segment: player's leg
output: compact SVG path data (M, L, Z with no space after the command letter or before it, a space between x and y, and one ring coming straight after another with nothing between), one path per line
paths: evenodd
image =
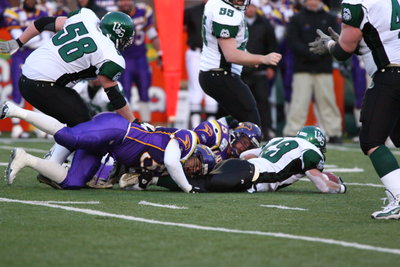
M361 119L362 125L360 133L360 146L364 153L369 156L372 163L377 173L385 187L393 197L389 205L382 210L373 213L371 216L376 219L387 219L391 218L400 219L400 207L399 203L400 197L400 170L398 162L390 150L384 144L388 136L399 118L400 110L400 102L397 100L400 94L393 94L398 91L398 86L400 79L396 69L389 69L384 72L377 71L374 77L374 86L366 91L361 113Z
M126 135L129 123L125 118L117 114L108 112L110 113L102 113L97 115L90 121L79 124L72 128L66 127L63 128L54 135L56 142L72 151L78 149L84 149L96 153L105 154L112 144L120 143Z
M52 117L39 112L35 112L21 108L11 102L6 102L1 105L1 110L0 119L9 118L17 118L22 119L33 125L43 131L49 134L53 135L59 130L65 126L60 122Z
M6 170L6 180L7 184L12 184L18 173L22 168L26 167L30 167L57 183L61 183L67 175L67 169L59 164L55 162L42 159L34 156L27 153L21 148L14 148L12 152L8 166Z
M223 71L210 71L206 72L200 72L199 79L201 86L205 92L216 100L229 114L239 121L249 121L259 125L260 123L260 116L257 108L255 99L247 85L240 79L240 76Z
M76 91L69 88L57 85L55 83L34 81L22 76L19 81L19 86L21 93L26 100L36 108L42 112L54 118L70 127L89 120L91 118L89 109L80 96Z
M289 109L288 113L286 117L287 120L285 125L283 131L284 136L295 136L298 130L305 125L309 105L311 101L312 95L312 79L310 74L304 73L295 73L293 77L292 87L293 91L291 97L291 101L289 105Z
M206 189L211 192L231 192L244 191L251 187L254 180L258 178L258 174L256 170L254 165L245 160L237 159L228 159L218 164L214 170L209 173L209 180Z
M138 58L135 63L136 68L134 72L134 81L137 86L139 95L140 102L138 103L139 107L139 112L141 120L147 122L151 122L151 114L150 103L149 90L151 83L151 73L150 68L148 64L146 56Z

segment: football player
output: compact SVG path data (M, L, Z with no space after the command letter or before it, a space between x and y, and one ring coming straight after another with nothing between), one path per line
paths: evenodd
M359 0L343 0L342 5L342 28L340 36L331 30L328 36L320 30L316 30L319 36L314 42L310 43L310 51L319 54L329 53L339 61L349 60L353 53L359 53L364 61L366 70L373 80L364 97L361 109L360 120L362 124L360 132L360 146L365 155L368 155L378 175L386 190L389 202L384 208L371 214L372 219L400 219L400 168L397 160L385 144L386 139L390 137L396 147L400 147L400 128L398 127L400 119L400 93L399 89L400 71L400 43L395 41L399 39L399 23L397 10L399 10L399 1Z
M16 39L21 35L26 28L36 20L40 18L49 16L47 12L40 9L39 6L36 6L37 2L36 0L24 0L19 7L13 7L6 9L3 15L4 16L7 28L13 38ZM21 67L29 55L38 47L49 40L51 36L48 32L44 32L27 42L24 47L12 55L11 68L10 72L12 84L12 100L19 105L23 107L24 103L19 89L18 82L22 72ZM12 119L13 126L11 132L11 137L16 138L25 138L29 137L29 133L23 132L19 119Z
M98 78L116 112L130 121L135 120L132 111L118 88L117 81L125 67L125 62L119 51L124 49L132 43L134 31L132 21L130 17L120 12L111 12L104 16L101 21L97 17L91 10L83 8L70 13L68 17L43 17L30 24L20 37L14 40L0 43L0 53L7 53L12 54L19 50L31 39L44 31L57 32L50 41L40 47L30 54L22 69L22 74L19 81L19 88L23 97L36 108L44 113L53 117L70 127L91 119L90 112L86 104L72 87L80 80L88 78ZM51 159L61 164L71 152L59 146L55 146L52 153Z
M23 109L9 102L5 102L0 108L1 112L0 119L7 117L15 117L23 119L47 133L54 135L55 141L71 151L75 151L75 155L69 170L57 162L46 160L30 155L20 148L14 149L6 172L6 183L12 184L18 172L25 167L31 167L49 179L49 183L56 187L64 189L74 189L86 186L86 182L90 180L99 168L103 156L108 152L116 160L129 167L143 168L156 173L161 173L166 169L173 179L184 192L193 192L194 188L188 183L181 163L186 161L192 155L197 143L197 137L193 131L185 130L179 130L174 132L150 131L143 126L134 122L130 122L118 114L112 113L101 113L89 121L72 127L65 127L62 123L47 115Z
M246 52L246 45L248 37L248 33L246 23L244 17L244 11L249 4L250 0L210 0L206 3L203 18L203 44L200 62L200 71L199 78L200 84L203 90L217 101L225 110L230 115L239 121L249 121L260 126L260 116L257 108L255 99L247 85L241 80L240 76L243 65L257 65L261 64L272 65L277 65L281 58L280 54L274 52L266 55L253 54Z
M138 110L142 121L151 122L151 116L149 90L151 83L151 69L147 60L147 49L145 41L146 37L151 41L151 43L158 54L159 65L161 62L161 57L162 53L160 49L160 44L157 31L154 26L153 11L151 7L145 3L136 3L132 0L118 0L117 2L119 10L120 11L126 14L132 19L134 26L135 34L132 46L123 51L122 54L126 62L126 69L121 76L120 80L125 91L125 95L130 102L131 96L132 85L134 82L138 90L139 96Z

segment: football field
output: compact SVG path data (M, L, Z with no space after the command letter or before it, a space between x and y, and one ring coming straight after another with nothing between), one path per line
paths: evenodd
M370 214L383 206L384 190L368 158L364 156L357 145L346 144L341 146L328 146L327 153L326 169L342 177L348 188L347 194L331 195L318 193L312 184L306 180L302 180L278 192L253 194L239 193L187 194L167 191L155 186L144 192L119 190L116 184L113 189L96 190L86 189L70 191L55 190L36 181L36 172L28 168L21 171L10 187L2 180L0 184L0 266L231 266L398 266L400 259L400 221L377 221L370 219ZM3 177L12 147L23 147L30 153L42 157L51 146L52 142L40 141L14 141L0 137L0 171ZM400 160L398 150L395 156Z

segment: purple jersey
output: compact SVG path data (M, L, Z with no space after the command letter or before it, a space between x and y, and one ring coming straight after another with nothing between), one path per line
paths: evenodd
M153 11L151 7L143 3L136 3L134 9L128 15L132 18L135 29L134 39L133 44L124 50L122 54L124 58L133 58L147 55L146 54L145 33L147 29L153 25Z
M54 135L55 141L72 151L77 150L65 181L60 185L64 188L77 188L84 187L86 182L91 179L98 170L101 162L101 158L108 152L119 162L130 167L137 168L144 168L153 171L157 174L161 174L165 170L164 161L164 152L168 144L171 139L177 139L181 154L181 163L189 158L195 149L197 142L197 136L193 131L187 130L179 130L164 128L166 131L161 130L149 131L138 124L130 123L120 115L113 113L101 113L96 116L90 121L79 124L71 128L65 127L59 131Z
M196 136L193 132L185 129L174 131L176 130L169 131L167 127L166 131L163 130L149 131L142 128L139 124L131 124L129 131L121 145L114 149L113 150L113 156L120 162L128 166L141 167L152 171L157 175L161 175L165 169L164 164L164 152L170 140L175 138L178 142L181 153L181 161L183 162L192 154L197 143Z
M215 120L211 120L209 121L205 121L198 125L193 131L198 135L199 143L207 146L211 148L216 156L218 162L224 160L228 158L228 149L230 145L229 143L230 133L229 127Z

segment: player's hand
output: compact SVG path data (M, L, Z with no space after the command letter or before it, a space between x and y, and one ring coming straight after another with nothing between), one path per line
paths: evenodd
M330 45L331 46L335 44L335 42L332 37L325 34L319 29L317 29L317 34L319 35L314 42L309 43L310 51L311 52L318 55L323 55L329 52Z
M7 54L12 55L21 47L17 44L19 43L15 40L9 40L11 41L0 42L0 54Z
M282 55L278 53L273 52L263 56L263 58L262 63L268 65L277 65L281 59L282 57Z
M328 30L330 36L336 43L339 39L339 35L338 33L334 31L332 27L329 27Z
M192 189L188 192L190 193L197 194L198 193L202 193L203 191L200 187L192 186Z

